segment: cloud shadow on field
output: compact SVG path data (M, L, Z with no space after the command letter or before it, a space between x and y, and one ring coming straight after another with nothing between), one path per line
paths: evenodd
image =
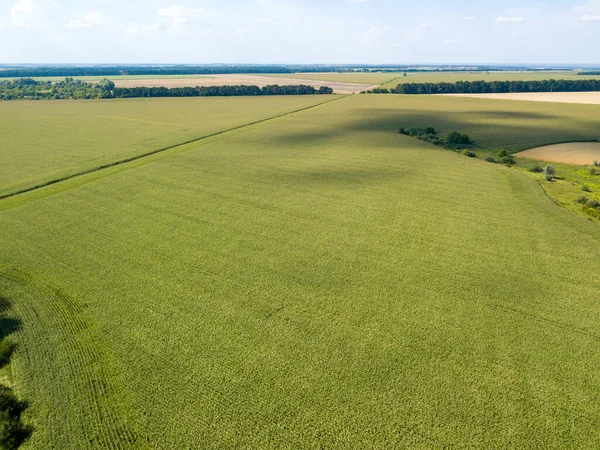
M478 111L460 111L453 114L474 115L498 119L558 119L562 117L554 114L520 111L499 111L482 110Z
M372 184L383 183L392 179L397 179L406 175L405 171L395 170L385 170L380 167L368 168L337 168L324 167L318 168L291 170L281 170L273 169L265 171L260 171L256 176L263 181L276 183L283 185L296 185L300 184L311 185L328 185L342 187L353 187L368 184Z

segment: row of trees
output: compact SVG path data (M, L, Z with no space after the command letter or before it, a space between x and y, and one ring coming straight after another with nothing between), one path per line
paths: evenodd
M444 136L439 136L437 131L432 127L427 127L425 128L409 128L411 129L400 128L398 133L408 136L413 137L432 144L453 150L460 150L465 149L473 143L469 135L455 131L450 131Z
M577 92L600 91L600 80L588 79L584 80L546 80L524 81L460 81L453 83L441 82L443 83L411 83L399 84L392 92L399 94L434 94L463 93L514 93L537 92Z
M47 81L37 81L28 78L24 79L0 81L0 100L29 99L35 100L52 99L99 99L149 97L193 97L216 96L261 96L284 95L312 95L319 94L324 95L333 94L333 90L328 87L316 88L304 85L288 86L271 85L260 88L256 86L219 86L168 88L164 87L152 87L116 88L112 81L105 79L97 83L86 83L69 77L62 81L54 83Z
M4 70L0 70L0 78L33 77L66 77L99 76L138 75L170 75L225 74L271 73L279 74L292 73L290 68L283 66L260 66L209 65L205 66L110 66L82 67L37 67L9 68Z
M582 71L584 72L580 72L576 75L585 76L600 76L600 71Z
M113 98L112 90L115 84L108 80L103 80L98 84L87 83L69 78L64 79L66 80L55 83L48 81L36 81L32 79L26 79L8 80L0 81L0 100L7 100L28 99L32 100L55 99L92 99Z
M65 77L98 76L137 75L184 75L207 74L239 74L270 73L283 74L315 72L337 72L341 73L352 72L438 72L523 70L523 67L469 66L445 66L429 67L398 65L258 65L236 65L215 64L211 65L181 65L153 66L149 65L97 66L79 67L75 66L17 67L0 67L0 78L35 77L44 77L48 76ZM529 67L527 70L536 70Z
M155 87L114 88L113 93L114 98L156 97L194 97L217 96L261 96L284 95L300 95L333 94L333 90L328 87L321 87L317 89L311 86L302 85L288 86L271 85L260 88L253 85L248 86L244 85L230 85L226 86L208 86L175 88Z

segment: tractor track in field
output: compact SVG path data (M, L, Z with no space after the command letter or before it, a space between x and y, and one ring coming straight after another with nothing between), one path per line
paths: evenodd
M265 123L297 113L309 110L337 101L344 99L348 95L341 95L331 100L290 111L263 119L226 129L188 140L136 155L125 158L71 174L43 182L15 191L0 195L0 201L35 191L80 177L133 162L190 144L205 140L210 138L227 134L227 133L242 130L257 125Z

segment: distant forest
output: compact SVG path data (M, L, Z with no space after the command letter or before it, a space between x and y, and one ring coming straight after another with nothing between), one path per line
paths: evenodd
M47 77L51 76L64 77L99 76L105 77L127 75L202 75L227 74L284 74L318 72L391 72L449 72L466 71L475 72L517 70L543 70L530 68L501 66L433 66L429 67L398 65L301 65L175 65L163 66L125 65L121 66L10 66L0 67L0 78L39 77Z
M328 87L321 87L317 89L311 86L300 85L288 86L271 85L260 88L256 86L219 86L168 88L164 87L151 87L117 88L112 81L105 79L97 83L88 83L68 77L63 81L58 82L44 81L37 81L30 78L0 81L0 100L14 100L23 99L34 100L67 99L102 99L148 97L192 97L215 96L260 96L333 94L333 90Z
M600 71L586 71L584 72L580 72L576 75L587 76L600 76Z
M431 94L472 93L516 93L539 92L577 92L600 91L600 80L595 80L548 80L526 81L461 81L453 83L442 82L440 83L414 83L400 84L389 92L400 94ZM376 93L385 93L383 92L373 92Z

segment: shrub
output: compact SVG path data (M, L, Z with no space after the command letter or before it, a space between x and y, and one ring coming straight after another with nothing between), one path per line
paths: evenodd
M484 161L492 163L496 163L496 160L492 157L491 156L484 159L486 160Z
M503 149L498 152L498 157L503 158L508 157L509 155L509 153L505 150Z
M587 185L583 185L582 187L582 191L587 192L592 192L592 191Z
M500 158L500 162L508 166L512 166L512 165L516 164L515 160L510 156L505 156Z
M593 167L589 169L590 176L591 175L596 175L596 173L597 173L595 168Z
M587 205L587 204L589 201L589 199L587 197L583 196L576 198L575 201L576 204Z
M553 180L555 175L555 169L554 167L550 165L546 165L546 166L544 169L544 175L546 180L549 181Z
M593 164L594 166L599 167L600 167L600 163L598 161L594 161Z
M530 172L535 173L541 173L545 170L543 168L537 165L529 169Z
M469 145L472 141L468 135L459 133L455 131L451 131L445 136L445 141L447 145Z
M600 210L600 202L596 200L591 200L587 202L587 205L588 207Z
M472 158L476 157L476 155L475 153L465 149L461 153L466 156Z

